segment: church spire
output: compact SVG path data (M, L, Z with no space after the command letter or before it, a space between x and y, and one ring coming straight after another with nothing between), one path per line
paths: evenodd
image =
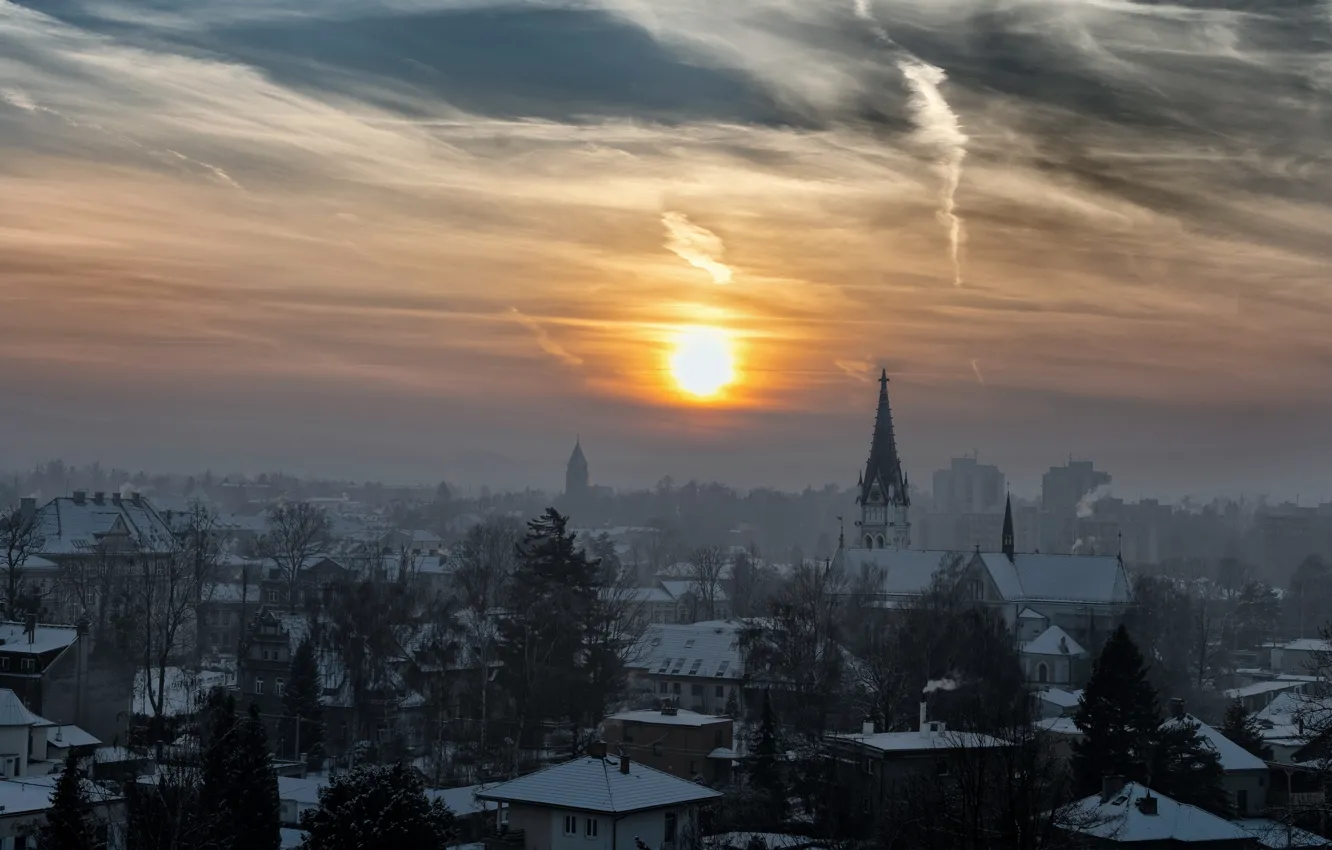
M910 502L905 479L898 454L888 392L889 379L884 369L879 380L880 389L871 449L866 468L860 483L860 500L862 504L880 500L895 506L908 506ZM879 499L872 499L876 485L879 489Z
M1014 527L1011 502L1011 496L1006 496L1006 502L1002 536L1002 552L1012 562L1015 556L1015 540Z

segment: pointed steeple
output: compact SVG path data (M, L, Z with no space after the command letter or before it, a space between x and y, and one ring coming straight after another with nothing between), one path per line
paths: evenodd
M879 398L870 454L860 485L860 504L869 504L877 486L879 495L875 501L894 506L908 506L909 502L905 479L898 454L888 392L889 379L884 369L881 374Z
M1006 503L1002 534L1002 552L1012 562L1015 556L1015 538L1011 502L1011 496L1006 496Z

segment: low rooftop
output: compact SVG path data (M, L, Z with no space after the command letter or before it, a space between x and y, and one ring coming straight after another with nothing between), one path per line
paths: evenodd
M1070 805L1059 816L1056 822L1065 830L1120 843L1177 841L1182 843L1252 841L1254 835L1237 824L1190 805L1179 803L1168 797L1162 796L1136 783L1129 783L1105 800L1101 794L1091 796ZM1154 800L1155 812L1141 801L1149 797Z
M733 721L728 717L720 717L702 714L682 709L677 709L670 713L659 710L643 710L623 712L607 716L604 720L658 725L699 727L719 724L730 725Z
M585 757L553 766L485 790L476 795L477 799L607 814L621 814L713 800L722 797L720 793L694 783L634 762L622 766L619 759Z

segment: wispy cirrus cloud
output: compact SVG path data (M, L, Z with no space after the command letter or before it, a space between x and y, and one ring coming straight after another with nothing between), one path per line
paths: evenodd
M689 264L707 273L716 284L730 284L733 279L732 269L721 261L726 249L721 238L711 231L692 222L684 213L669 211L662 214L662 221L667 234L666 247Z

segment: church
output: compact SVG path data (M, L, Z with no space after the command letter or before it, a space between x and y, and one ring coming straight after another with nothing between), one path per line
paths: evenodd
M1010 500L1006 506L1002 536L996 550L965 552L911 549L911 492L896 441L886 371L881 374L875 420L868 460L858 483L856 504L860 513L849 542L843 533L834 561L851 577L872 588L870 604L887 609L908 604L925 592L941 569L957 570L959 586L970 600L996 610L1013 631L1024 670L1032 686L1080 686L1090 672L1091 655L1121 621L1131 599L1129 578L1120 555L1057 555L1018 551Z

